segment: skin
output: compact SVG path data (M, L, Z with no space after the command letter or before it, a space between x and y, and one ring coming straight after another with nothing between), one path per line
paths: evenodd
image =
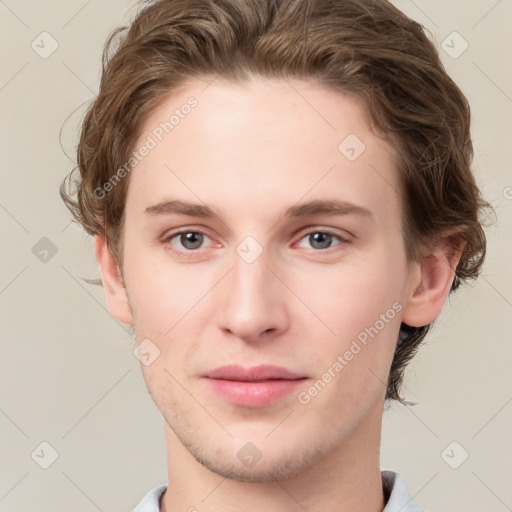
M427 325L439 316L448 294L460 253L448 250L454 240L443 236L421 263L407 264L401 228L401 210L395 150L372 132L359 102L313 82L255 79L241 87L218 79L207 85L199 80L168 96L143 124L137 147L142 145L149 133L193 95L199 103L130 173L123 231L123 268L119 268L101 236L96 236L95 247L110 312L117 320L134 326L138 343L149 338L161 353L150 365L140 364L149 392L164 418L168 458L169 487L162 500L162 511L177 512L196 507L203 511L324 511L379 512L385 507L379 463L382 415L386 384L402 320L410 326ZM199 375L218 366L237 363L246 366L274 363L307 377L297 392L264 408L232 406L210 390ZM351 345L356 336L377 322L397 302L401 309L307 405L298 402L298 392L308 390ZM371 215L310 215L303 218L283 218L286 208L313 200L342 199L369 209ZM217 216L204 218L172 213L149 215L145 208L171 198L210 206ZM367 147L355 161L349 161L337 148L348 134L355 134ZM253 237L264 251L251 264L244 260L235 249L248 235ZM261 459L250 468L242 463L236 453L249 441L261 452ZM179 228L206 234L193 249L181 236L170 237ZM335 233L322 247L309 235L327 230Z

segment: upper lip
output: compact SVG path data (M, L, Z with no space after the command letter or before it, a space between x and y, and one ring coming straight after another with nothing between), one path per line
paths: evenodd
M271 365L262 365L250 367L244 367L240 365L226 365L210 370L202 376L205 377L215 379L239 381L262 381L276 379L281 379L294 380L304 378L304 376L299 375L285 368Z

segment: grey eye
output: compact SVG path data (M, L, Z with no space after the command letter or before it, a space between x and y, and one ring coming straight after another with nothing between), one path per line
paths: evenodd
M332 233L328 231L311 231L303 236L299 245L302 247L307 247L303 245L305 239L310 247L319 250L324 250L329 248L340 244L347 241L339 235ZM337 243L333 243L334 240Z
M177 234L174 238L179 237L180 244L186 249L192 250L199 248L202 244L204 239L204 235L202 233L191 231Z
M309 237L309 241L312 247L318 249L324 249L330 247L331 244L334 237L330 234L321 232L315 232L317 233L312 233L308 235Z

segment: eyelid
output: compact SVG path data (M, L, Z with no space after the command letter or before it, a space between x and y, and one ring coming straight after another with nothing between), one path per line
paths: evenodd
M162 239L167 239L175 236L182 233L195 232L199 233L204 234L211 237L208 233L208 229L206 227L197 225L188 225L180 227L173 228L168 230L163 234Z
M337 231L337 229L323 226L309 226L306 228L304 228L298 232L297 237L299 241L305 236L314 233L322 233L331 235L337 237L344 242L350 242L354 238L352 234L344 230L343 233L347 233L345 235Z

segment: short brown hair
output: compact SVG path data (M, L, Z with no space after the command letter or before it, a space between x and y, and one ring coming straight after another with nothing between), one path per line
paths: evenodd
M102 76L98 95L90 106L83 122L77 154L78 179L71 172L61 185L61 195L74 217L89 234L104 236L112 253L122 268L122 236L125 199L130 176L125 177L102 198L95 194L128 159L145 118L164 98L191 79L211 80L219 75L233 82L243 82L252 76L315 80L324 86L361 100L374 127L397 151L402 189L400 193L403 216L403 234L408 262L421 261L420 248L451 227L464 228L460 235L465 243L451 289L456 291L462 280L475 279L479 274L485 257L486 243L482 220L482 210L492 207L482 198L470 168L473 156L470 128L470 108L463 93L446 73L435 47L420 24L410 19L386 0L160 0L143 6L129 27L120 27L111 34L104 49ZM402 325L387 385L386 399L405 402L399 394L405 368L415 354L432 324L416 328Z

